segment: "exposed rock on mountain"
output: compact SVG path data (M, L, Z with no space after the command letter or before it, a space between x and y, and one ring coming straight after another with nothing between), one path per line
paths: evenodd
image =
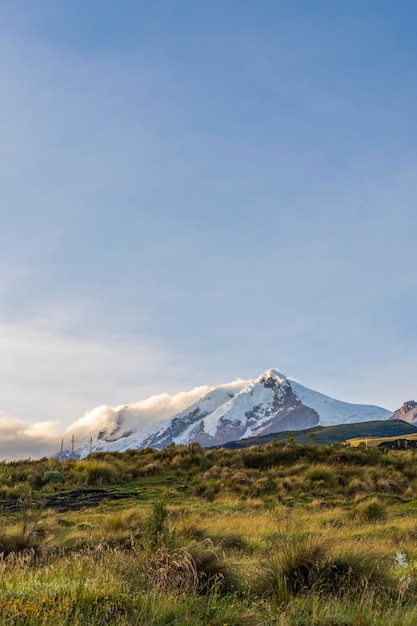
M406 421L411 424L417 425L417 402L411 400L404 403L401 408L394 412L391 419L400 419Z

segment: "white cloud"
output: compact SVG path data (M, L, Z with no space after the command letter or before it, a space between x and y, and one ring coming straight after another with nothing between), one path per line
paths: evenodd
M67 438L73 434L80 441L84 441L89 437L96 434L103 429L111 432L116 426L116 419L119 411L124 409L123 422L125 431L132 428L144 431L157 422L167 419L194 403L213 388L208 386L199 386L187 392L182 392L172 395L165 393L152 396L147 399L133 403L127 406L123 405L115 407L107 406L99 406L87 412L67 429Z
M46 455L54 455L59 451L62 439L68 448L73 434L78 445L84 443L90 436L95 435L102 429L110 431L116 426L116 420L118 413L124 406L113 407L103 405L86 412L84 416L74 422L65 433L58 433L59 424L58 420L33 423L28 423L17 417L3 414L0 418L0 459L7 460L30 457L37 458ZM166 394L160 394L132 404L127 407L124 416L124 425L126 429L133 428L144 431L155 423L168 418L195 402L213 388L206 386L201 386L187 392L182 392L172 395Z
M60 440L57 431L58 421L42 422L31 424L27 423L18 417L2 414L0 417L0 460L13 460L19 458L26 458L30 457L35 458L52 455L57 452Z

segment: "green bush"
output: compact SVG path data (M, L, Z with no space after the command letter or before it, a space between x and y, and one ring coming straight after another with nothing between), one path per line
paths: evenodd
M45 484L52 482L58 482L62 483L65 482L64 476L61 472L52 470L49 470L44 472L42 478L42 483Z
M151 517L148 521L147 529L150 543L153 546L164 543L167 537L168 530L166 526L166 520L168 516L168 511L163 501L159 500L154 503Z

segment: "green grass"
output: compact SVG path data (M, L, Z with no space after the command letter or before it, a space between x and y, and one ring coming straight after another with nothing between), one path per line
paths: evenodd
M382 443L387 441L391 441L400 439L409 440L417 440L417 432L398 432L398 434L390 434L392 431L388 431L386 435L376 436L376 435L368 437L369 436L363 435L356 437L347 439L346 442L348 444L355 447L360 445L364 446L375 447ZM410 427L413 428L415 431L415 427Z
M161 451L148 450L90 456L82 461L59 462L51 459L0 464L0 483L5 484L6 504L0 519L0 623L21 625L112 624L235 626L366 625L409 625L417 623L417 469L412 451L385 451L339 445L304 445L288 442L241 450L204 450L198 446L171 446ZM73 510L50 509L48 505L60 498L74 504ZM41 480L46 472L61 472L64 483ZM396 554L404 554L405 564L399 565Z
M325 427L318 426L291 433L295 443L304 444L328 444L349 441L356 437L361 441L365 441L366 438L382 438L379 440L384 440L391 437L396 438L409 434L417 436L415 427L402 420L375 420L377 421L364 422L353 424L343 424ZM288 439L289 432L280 432L227 443L225 447L231 449L240 449L256 445L265 445L273 443L283 443Z

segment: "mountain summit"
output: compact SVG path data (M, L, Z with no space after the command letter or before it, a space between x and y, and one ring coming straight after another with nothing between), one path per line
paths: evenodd
M103 429L103 419L97 418L97 430L90 443L82 446L76 451L77 456L85 456L92 447L93 451L118 451L149 446L160 450L171 443L186 444L195 441L204 446L221 445L230 441L259 435L285 431L300 430L318 425L324 426L365 421L388 419L393 413L377 406L352 404L339 401L307 388L288 378L274 369L270 369L254 380L239 380L204 391L196 401L176 412L174 407L156 424L144 429L143 422L146 418L146 411L135 412L136 405L128 405L114 409L112 416ZM100 407L104 410L111 407Z

